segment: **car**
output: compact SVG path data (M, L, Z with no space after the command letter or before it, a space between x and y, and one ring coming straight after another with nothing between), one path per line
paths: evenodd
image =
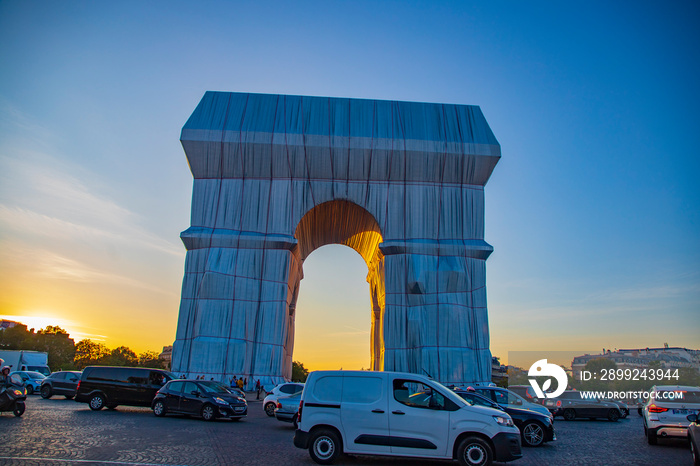
M629 409L629 405L621 400L617 400L609 398L603 398L604 401L611 402L617 405L621 412L621 418L626 418L629 414L630 410Z
M556 436L552 417L541 413L526 409L512 407L508 405L502 406L487 398L473 391L455 390L455 393L473 405L484 406L502 410L509 414L515 424L520 429L522 444L531 447L538 447L547 442L556 440Z
M247 402L229 387L219 382L198 380L178 379L167 382L163 387L159 389L152 401L151 406L155 416L162 417L168 414L196 415L207 421L223 418L238 420L247 416Z
M295 428L297 427L297 421L298 413L302 392L299 392L294 395L287 396L278 398L274 415L278 421L293 423Z
M281 396L286 396L293 395L300 392L304 389L304 383L288 382L279 384L272 389L263 400L263 409L268 416L273 417L276 408L277 400Z
M510 385L506 388L510 391L515 393L529 402L542 405L545 400L538 398L532 386L526 385Z
M313 461L320 464L332 464L343 453L358 455L414 457L435 460L457 460L461 465L486 466L495 461L510 461L522 457L520 432L507 413L493 408L469 404L450 389L424 375L397 372L350 371L314 371L309 374L302 395L298 417L298 424L293 441L297 448L307 449Z
M43 374L35 371L16 371L9 373L10 377L15 374L16 374L21 378L22 382L26 389L27 395L31 395L35 393L39 393L41 387L42 381L47 377Z
M560 416L568 421L572 421L577 418L586 418L590 419L605 418L614 422L618 421L623 415L622 411L616 403L610 402L597 398L587 398L582 396L583 392L574 390L566 390L558 398L550 398L545 401L545 406L552 411L554 416Z
M700 413L692 414L687 416L687 419L690 423L688 427L688 439L693 459L694 465L696 466L700 466Z
M473 387L467 387L466 390L473 390L491 400L504 407L509 406L515 408L529 409L547 416L551 415L550 411L540 404L530 402L523 398L519 395L507 389L500 387L493 387L475 386Z
M82 374L80 371L59 371L51 374L42 381L40 391L42 398L47 399L51 398L54 395L62 395L69 399L73 399L77 391L78 383Z
M89 366L83 369L74 401L88 403L92 410L98 411L105 407L112 410L119 405L138 406L150 407L157 392L167 382L177 377L168 371L160 369L135 367Z
M643 421L644 431L648 444L656 445L659 437L664 438L687 438L689 424L688 415L700 413L700 387L662 385L652 387L649 398L643 410Z

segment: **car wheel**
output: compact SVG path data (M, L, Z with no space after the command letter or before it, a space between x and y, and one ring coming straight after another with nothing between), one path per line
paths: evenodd
M215 407L209 404L205 404L202 408L200 413L203 420L207 421L211 421L215 419L216 417Z
M48 384L42 386L40 391L42 398L47 399L51 398L52 394L52 392L51 388Z
M700 456L695 446L691 439L690 443L690 447L692 455L693 460L693 464L696 466L700 466Z
M539 423L534 421L530 421L525 424L522 428L521 432L521 436L524 444L531 447L536 447L541 446L544 442L544 429Z
M154 415L158 417L162 417L166 415L166 410L165 406L163 402L159 400L154 403L153 408Z
M293 425L295 429L298 429L298 415L295 415L294 419L293 417Z
M646 433L648 445L657 445L657 436L656 432L651 430L647 429Z
M73 399L75 395L65 395L65 398L69 400L72 400Z
M620 417L620 413L619 412L617 409L610 409L607 416L608 420L613 422L617 422Z
M273 417L274 415L275 408L275 404L271 402L269 403L267 403L264 408L265 412L269 417Z
M331 464L337 459L340 454L342 449L340 441L336 433L333 431L325 429L320 429L313 433L310 440L309 453L314 462L325 465Z
M34 387L31 385L26 385L27 395L32 395L34 392Z
M21 416L24 412L25 410L25 404L22 402L17 402L13 411L13 414L17 417Z
M89 405L92 410L98 411L102 409L105 405L105 400L103 395L99 394L92 396L89 401Z
M116 409L118 405L113 403L109 403L105 405L108 410L114 410Z
M576 413L574 409L569 408L564 410L563 415L564 420L569 421L573 421L576 417Z
M461 441L458 451L458 460L461 466L487 466L491 464L493 456L490 446L482 439L478 437L468 437Z

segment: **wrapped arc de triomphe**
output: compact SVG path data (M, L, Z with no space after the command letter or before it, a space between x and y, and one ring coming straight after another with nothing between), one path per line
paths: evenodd
M187 253L172 367L174 373L226 380L234 375L269 385L291 378L296 306L305 257L325 244L345 244L360 253L369 268L371 369L426 373L442 383L490 382L491 364L485 281L485 261L493 249L484 240L484 187L500 157L500 147L478 106L219 92L207 92L181 131L181 139L194 180L190 228L181 234Z

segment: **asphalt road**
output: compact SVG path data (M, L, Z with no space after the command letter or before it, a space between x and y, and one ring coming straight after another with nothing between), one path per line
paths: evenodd
M103 410L95 413L85 404L67 400L60 396L45 400L37 396L30 396L24 416L17 418L10 413L0 413L0 465L67 465L168 465L314 465L307 452L292 445L293 426L265 416L260 402L250 400L248 417L238 422L219 420L212 422L178 416L156 418L148 408L118 407L115 411ZM558 440L539 448L525 448L523 457L510 465L691 465L692 461L687 442L675 440L660 441L658 446L648 446L644 438L641 418L634 411L629 418L617 422L580 420L569 422L557 419L555 424ZM441 466L454 463L447 462L374 457L345 457L337 465L418 465Z

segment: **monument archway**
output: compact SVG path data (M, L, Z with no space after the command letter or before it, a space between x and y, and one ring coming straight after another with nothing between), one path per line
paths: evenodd
M225 379L234 375L269 385L290 378L296 305L304 258L317 247L332 243L346 244L360 253L368 265L372 314L372 369L427 373L443 383L489 382L491 366L485 284L485 262L493 248L484 241L484 187L500 156L500 148L479 108L474 106L313 97L207 92L182 130L181 140L194 178L191 226L181 234L187 253L176 339L173 349L173 372Z

